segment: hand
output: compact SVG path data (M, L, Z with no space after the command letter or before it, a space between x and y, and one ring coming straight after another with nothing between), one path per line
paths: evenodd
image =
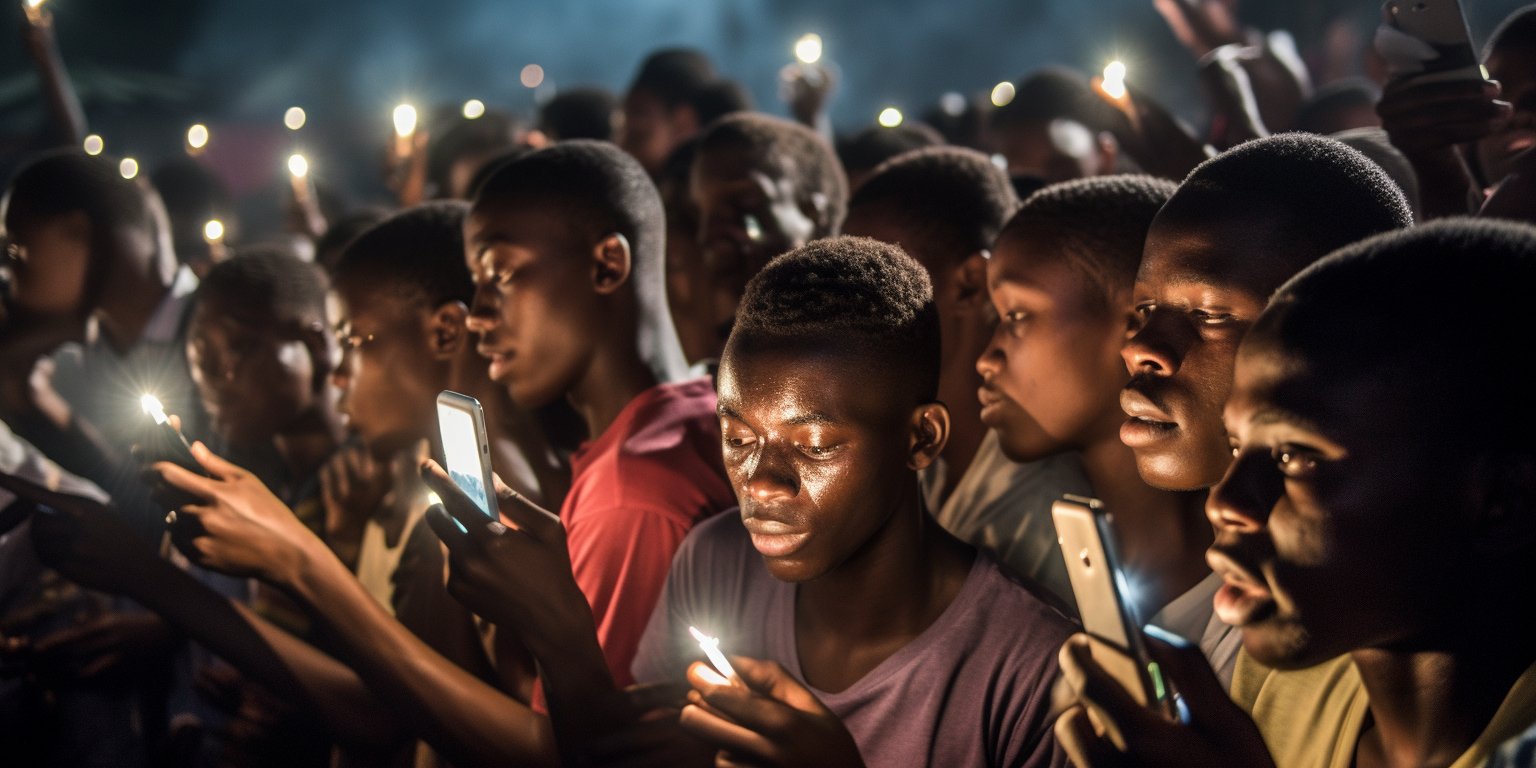
M1153 0L1153 4L1182 44L1198 59L1220 46L1236 42L1244 42L1245 38L1242 28L1236 17L1236 0Z
M747 688L728 683L704 663L696 662L688 669L688 679L695 689L688 694L690 705L684 708L679 719L683 728L698 737L721 748L716 762L717 766L863 766L856 742L840 720L778 664L734 655L729 659Z
M31 666L46 678L82 681L98 677L115 670L130 671L140 667L146 660L170 655L175 635L156 614L118 612L114 611L98 616L80 625L56 632L32 644Z
M1449 149L1458 144L1479 140L1491 134L1499 122L1508 117L1512 110L1510 103L1498 99L1501 87L1496 82L1483 80L1421 83L1409 80L1389 82L1376 109L1394 146L1411 158Z
M1220 765L1247 768L1273 768L1273 764L1256 725L1227 695L1199 649L1186 643L1179 647L1152 636L1145 638L1148 653L1180 693L1191 717L1188 726L1172 721L1158 711L1141 705L1090 656L1088 635L1076 634L1065 643L1059 653L1063 679L1076 700L1056 721L1055 734L1078 768L1151 768L1199 765Z
M320 470L321 497L325 512L325 540L345 563L355 565L367 521L377 513L393 484L388 465L374 460L371 453L364 446L355 444L340 449Z
M0 474L0 487L16 495L19 499L4 511L4 516L19 518L32 512L30 534L39 559L68 579L84 587L137 598L135 574L143 573L161 562L153 548L112 509L95 500L51 491L40 485L10 475Z
M800 123L816 129L836 86L836 79L831 71L820 64L805 64L797 62L787 65L780 70L779 96L790 108L791 112Z
M619 765L634 768L685 766L714 766L717 749L697 739L682 728L678 719L681 708L686 704L686 694L691 688L683 683L656 683L629 687L624 692L630 708L640 716L621 727L589 740L582 753L583 763L596 766Z
M1199 70L1199 78L1215 114L1211 139L1220 149L1227 149L1246 141L1270 135L1261 115L1251 80L1243 62L1254 51L1234 44L1216 49L1214 55L1207 57Z
M1181 182L1192 169L1208 157L1203 146L1183 124L1160 104L1128 83L1124 84L1126 92L1118 98L1103 90L1103 77L1095 76L1092 81L1093 90L1104 100L1104 108L1095 110L1094 122L1111 132L1120 145L1146 173Z
M170 525L173 541L189 559L203 567L235 576L254 576L279 586L295 583L299 565L315 548L325 547L259 479L245 470L213 454L200 441L192 444L192 454L209 476L204 477L169 462L157 462L151 469L167 484L196 497L197 501L178 508Z

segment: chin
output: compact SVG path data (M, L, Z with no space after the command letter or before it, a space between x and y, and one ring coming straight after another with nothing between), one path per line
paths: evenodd
M1208 488L1220 481L1222 474L1211 477L1198 466L1184 460L1186 451L1180 451L1176 444L1147 448L1133 449L1139 474L1144 482L1160 490L1171 491L1190 491Z
M797 584L810 581L826 573L830 568L800 559L792 558L775 558L763 556L764 563L770 575L778 581Z
M1283 670L1297 670L1312 667L1346 653L1348 649L1330 651L1321 647L1306 629L1296 624L1272 619L1241 628L1244 650L1254 660L1267 667Z

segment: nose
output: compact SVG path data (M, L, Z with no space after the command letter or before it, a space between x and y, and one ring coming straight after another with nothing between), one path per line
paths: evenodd
M800 484L798 476L782 449L775 447L763 447L758 453L748 471L743 487L743 494L757 503L764 504L786 501L798 495Z
M999 342L999 337L1004 331L1003 323L998 323L995 328L987 346L977 360L975 366L977 371L985 380L990 381L993 377L1001 374L1006 366L1006 356Z
M1145 373L1171 376L1176 373L1185 354L1198 335L1188 322L1171 312L1154 310L1142 325L1126 342L1122 349L1122 356L1131 375Z
M477 285L475 293L466 320L466 327L471 332L483 334L494 328L499 320L498 310L491 289L486 285Z
M1264 528L1271 512L1284 496L1284 478L1267 452L1262 449L1249 449L1236 456L1221 481L1211 488L1206 505L1207 516L1217 532L1255 533Z

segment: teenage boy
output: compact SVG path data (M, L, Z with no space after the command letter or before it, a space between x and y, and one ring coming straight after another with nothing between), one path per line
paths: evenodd
M1341 250L1298 275L1279 291L1242 342L1225 417L1236 459L1211 494L1208 513L1217 535L1209 559L1227 581L1216 602L1222 617L1241 627L1245 651L1265 664L1294 670L1347 654L1358 691L1344 703L1307 695L1274 701L1269 711L1268 754L1253 727L1185 650L1153 642L1153 653L1184 695L1191 717L1186 728L1137 706L1092 663L1077 636L1061 652L1066 678L1084 703L1125 740L1121 749L1096 736L1082 706L1069 709L1056 728L1080 766L1205 764L1344 766L1480 767L1499 745L1536 721L1536 457L1526 437L1536 424L1514 404L1526 396L1521 379L1507 374L1511 338L1517 354L1529 347L1528 289L1536 275L1536 230L1524 225L1457 220L1377 237ZM1406 297L1415 297L1413 322L1398 322Z
M634 666L641 682L682 680L686 671L697 690L681 717L685 728L731 755L754 763L798 765L817 760L834 764L1044 766L1064 763L1048 729L1049 691L1056 672L1053 644L1071 625L989 557L944 531L924 509L917 474L941 454L950 429L947 408L936 400L941 332L930 285L923 268L895 247L867 239L844 237L816 242L775 260L752 281L721 365L719 414L725 458L741 509L700 524L680 550ZM749 687L738 687L688 664L701 656L690 625L718 638Z
M987 253L1019 203L1007 175L979 152L949 146L908 152L880 166L851 199L844 233L896 244L925 267L931 282L942 335L938 399L950 409L950 436L940 456L923 474L927 507L951 534L985 549L1019 573L1028 576L1071 604L1071 590L1049 515L1050 503L1065 493L1084 495L1090 492L1077 457L1065 452L1042 461L1020 464L1005 458L997 435L984 424L976 393L983 383L975 362L989 343L998 320L987 294Z
M670 154L682 143L695 136L707 123L701 116L696 102L700 94L718 78L714 66L706 54L692 49L679 48L656 51L644 60L622 103L623 116L618 144L650 173L656 173Z
M1129 376L1120 355L1131 313L1131 293L1147 230L1177 185L1148 176L1116 176L1090 178L1050 186L1031 196L1004 230L987 265L990 294L1001 320L993 340L975 366L986 377L981 392L986 420L997 429L1005 452L1019 461L1034 461L1068 451L1079 452L1094 494L1111 509L1126 570L1136 585L1137 614L1201 647L1224 681L1230 682L1240 638L1212 613L1212 598L1222 582L1204 562L1212 534L1204 514L1204 492L1168 492L1148 486L1137 472L1134 453L1118 438L1123 416L1118 397ZM1062 560L1052 534L1039 543ZM1044 500L1037 514L1048 514L1050 500Z
M747 282L773 258L814 240L837 234L847 210L847 179L832 147L812 130L799 124L761 114L739 113L720 118L700 137L689 186L699 215L699 238L715 296L708 322L717 334L708 357L718 359Z

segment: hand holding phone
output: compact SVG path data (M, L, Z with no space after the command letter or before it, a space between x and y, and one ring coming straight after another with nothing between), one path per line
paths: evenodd
M482 407L475 398L451 391L443 391L437 398L438 420L444 460L443 465L453 482L493 521L499 518L498 511L491 501L491 491L494 487L487 432Z
M173 463L183 468L206 477L207 473L191 452L190 445L175 423L166 415L159 400L151 394L144 394L141 399L141 407L146 415L153 419L153 425L148 426L145 442L135 447L135 455L145 466L162 461Z
M1391 75L1397 81L1411 81L1416 84L1465 80L1478 81L1484 77L1458 0L1388 0L1383 6L1383 21L1377 32L1374 46L1386 61Z

